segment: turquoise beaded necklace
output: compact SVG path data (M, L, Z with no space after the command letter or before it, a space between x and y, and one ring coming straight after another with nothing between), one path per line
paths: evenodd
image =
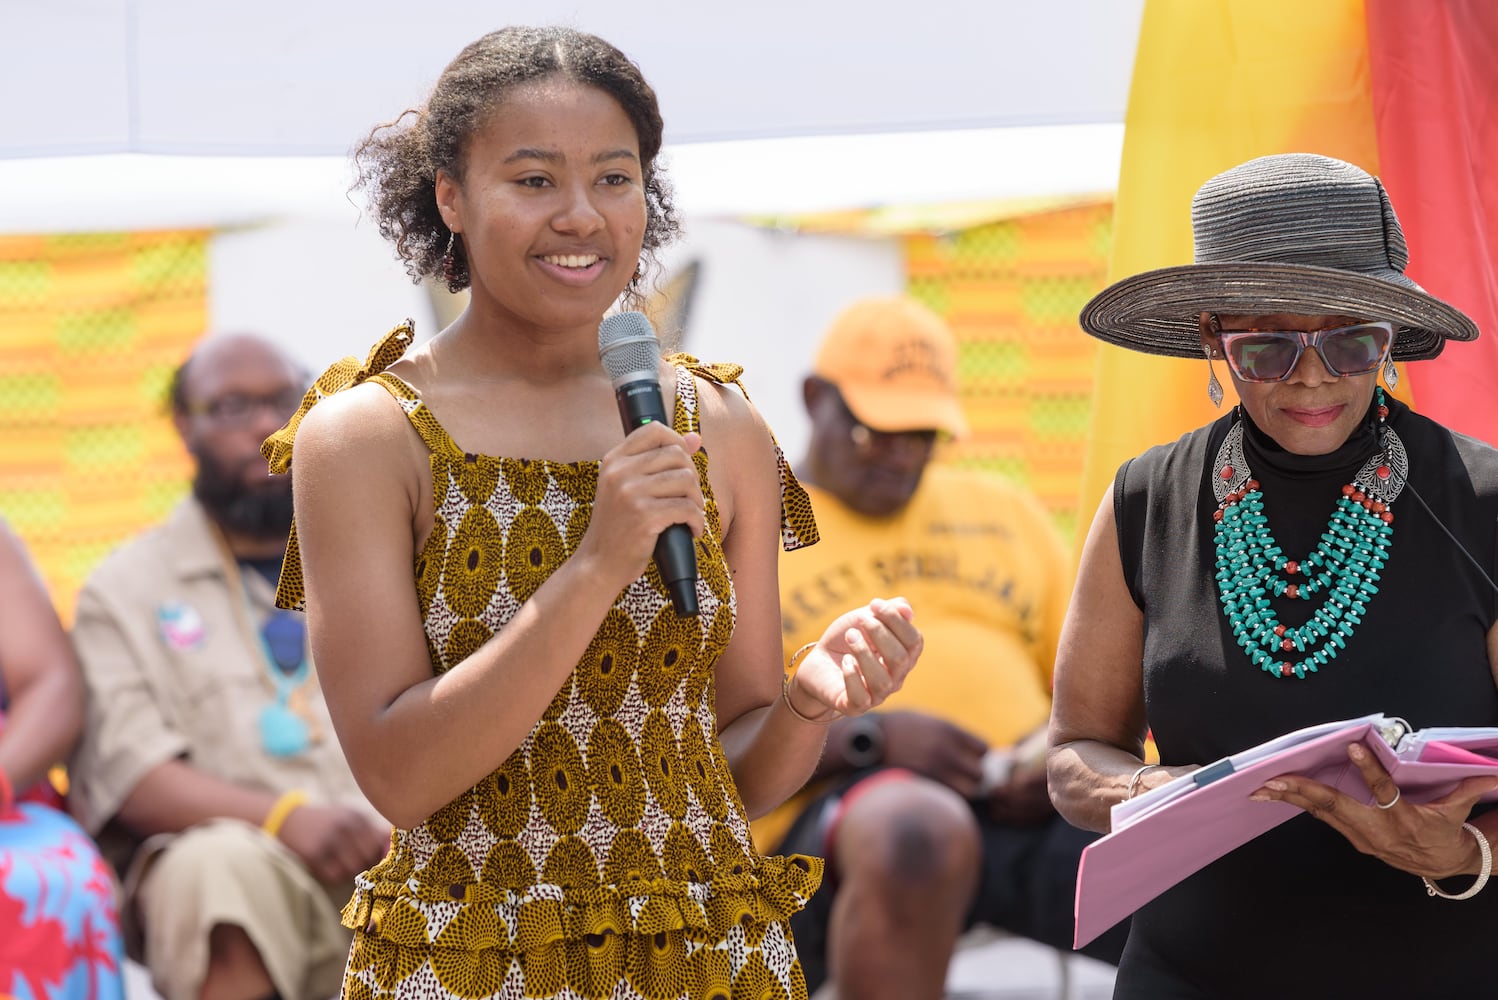
M1219 506L1214 512L1217 584L1221 602L1235 639L1253 663L1274 677L1306 677L1335 658L1362 620L1376 587L1392 541L1393 503L1407 482L1408 460L1402 441L1384 422L1389 412L1381 388L1377 388L1379 449L1342 490L1326 530L1313 551L1302 560L1288 559L1269 530L1259 483L1252 477L1243 448L1243 422L1234 423L1217 454L1212 486ZM1318 593L1326 596L1306 624L1292 628L1281 623L1270 598L1311 601Z

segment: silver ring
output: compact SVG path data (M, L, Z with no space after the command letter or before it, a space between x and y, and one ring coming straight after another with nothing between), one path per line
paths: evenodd
M1381 810L1388 810L1398 803L1401 797L1401 791L1396 785L1396 795L1387 803L1379 803L1375 800L1374 804Z

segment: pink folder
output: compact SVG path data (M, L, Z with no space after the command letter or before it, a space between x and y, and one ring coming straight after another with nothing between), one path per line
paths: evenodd
M1075 947L1082 946L1165 890L1222 856L1301 812L1285 802L1254 802L1247 797L1272 777L1295 773L1328 784L1366 804L1371 797L1361 776L1346 754L1349 743L1362 742L1388 769L1404 796L1415 802L1427 802L1448 794L1464 777L1498 774L1498 739L1492 729L1471 730L1470 739L1453 730L1441 730L1441 739L1401 741L1404 757L1387 742L1379 724L1364 718L1261 757L1251 750L1211 765L1179 780L1196 786L1154 808L1136 814L1084 849L1079 868L1075 904ZM1240 758L1252 758L1252 763L1237 765Z

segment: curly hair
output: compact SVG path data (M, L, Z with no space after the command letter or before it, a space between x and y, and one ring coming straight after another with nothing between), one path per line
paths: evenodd
M625 294L638 303L644 270L655 265L655 250L673 241L680 229L669 185L655 160L663 143L663 122L655 93L634 63L602 38L564 27L509 27L488 34L465 47L442 73L424 107L403 112L395 121L375 127L353 154L357 173L353 188L364 188L381 235L391 241L414 281L437 277L454 293L470 285L468 261L462 239L452 240L452 264L443 262L452 236L438 210L435 193L436 173L442 171L462 183L468 144L491 110L518 86L555 75L599 89L615 99L632 122L639 143L647 213L641 263Z

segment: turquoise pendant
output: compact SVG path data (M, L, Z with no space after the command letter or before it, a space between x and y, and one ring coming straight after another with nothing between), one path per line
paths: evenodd
M291 711L284 704L274 703L263 707L258 720L262 744L267 753L279 757L297 756L306 751L310 745L310 732L306 722Z

